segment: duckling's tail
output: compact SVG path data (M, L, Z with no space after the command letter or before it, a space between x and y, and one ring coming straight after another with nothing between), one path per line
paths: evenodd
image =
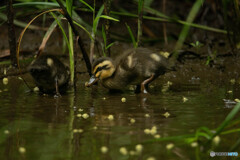
M176 61L174 57L173 59L173 53L166 52L162 52L161 50L160 55L161 55L166 58L168 59L168 64L166 68L167 71L176 71L175 65L176 67Z

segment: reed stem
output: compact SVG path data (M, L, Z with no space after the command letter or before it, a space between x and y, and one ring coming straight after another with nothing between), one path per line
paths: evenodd
M137 46L141 46L142 36L142 26L143 16L143 12L144 0L139 0L138 3L138 26L137 41Z
M82 52L83 57L87 68L87 70L90 76L91 76L92 72L91 74L91 64L87 53L84 46L83 42L79 33L76 29L73 23L73 21L69 14L67 12L64 6L60 0L56 0L60 6L61 8L63 13L62 13L66 18L71 26L74 34L78 37L78 44Z
M110 21L109 19L105 19L104 29L105 29L106 38L106 42L105 46L109 46L108 45L111 44L110 31ZM110 16L111 6L111 0L103 0L104 4L104 11L105 15ZM111 55L110 47L107 48L106 50L106 47L104 52L108 55L109 58Z

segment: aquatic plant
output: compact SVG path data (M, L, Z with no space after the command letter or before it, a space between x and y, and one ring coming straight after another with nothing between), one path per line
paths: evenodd
M127 28L132 41L132 43L135 49L136 48L138 47L138 43L136 41L132 31L129 25L127 23L125 24Z
M222 123L216 128L214 129L210 129L206 127L200 127L196 130L194 134L190 134L174 136L162 137L151 139L147 141L144 142L147 143L155 143L161 141L170 141L176 143L180 141L184 144L191 144L196 142L199 150L199 147L204 147L208 149L212 149L211 147L213 143L218 143L218 139L224 135L226 135L235 133L240 132L240 127L236 127L236 124L240 125L240 119L236 117L240 110L240 103L237 103L226 117ZM240 145L240 137L236 142L236 143L230 146L228 151L236 151L236 150ZM236 118L235 120L233 119Z

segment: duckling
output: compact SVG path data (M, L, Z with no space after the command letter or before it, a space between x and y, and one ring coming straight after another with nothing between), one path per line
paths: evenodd
M40 91L44 93L52 93L56 92L57 95L60 95L59 91L64 91L68 85L69 77L70 77L69 70L59 59L52 55L42 55L32 62L28 69L30 73L34 79L36 84L39 88Z
M131 49L126 51L123 55L119 57L114 61L110 58L106 57L102 57L96 60L93 64L93 69L92 76L89 81L86 85L88 87L95 83L99 80L105 88L112 90L122 90L129 85L137 85L136 91L140 90L143 93L147 93L146 89L149 83L150 83L159 76L164 74L168 70L172 70L168 62L167 58L157 53L145 48L139 48L135 49Z

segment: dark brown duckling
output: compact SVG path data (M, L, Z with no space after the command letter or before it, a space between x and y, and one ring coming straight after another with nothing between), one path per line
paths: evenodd
M145 48L138 48L136 49L132 49L128 50L120 56L114 61L110 58L102 57L96 60L93 64L93 75L90 79L86 86L90 86L99 80L103 86L111 90L123 90L129 85L137 85L137 89L138 87L142 93L147 93L146 87L150 83L159 76L164 74L168 70L173 70L169 65L167 58L157 53Z
M69 70L59 59L52 55L42 55L35 60L34 60L28 68L28 69L30 73L34 79L36 84L39 88L40 91L44 93L55 93L60 96L59 92L63 92L67 89L69 78L70 77Z

